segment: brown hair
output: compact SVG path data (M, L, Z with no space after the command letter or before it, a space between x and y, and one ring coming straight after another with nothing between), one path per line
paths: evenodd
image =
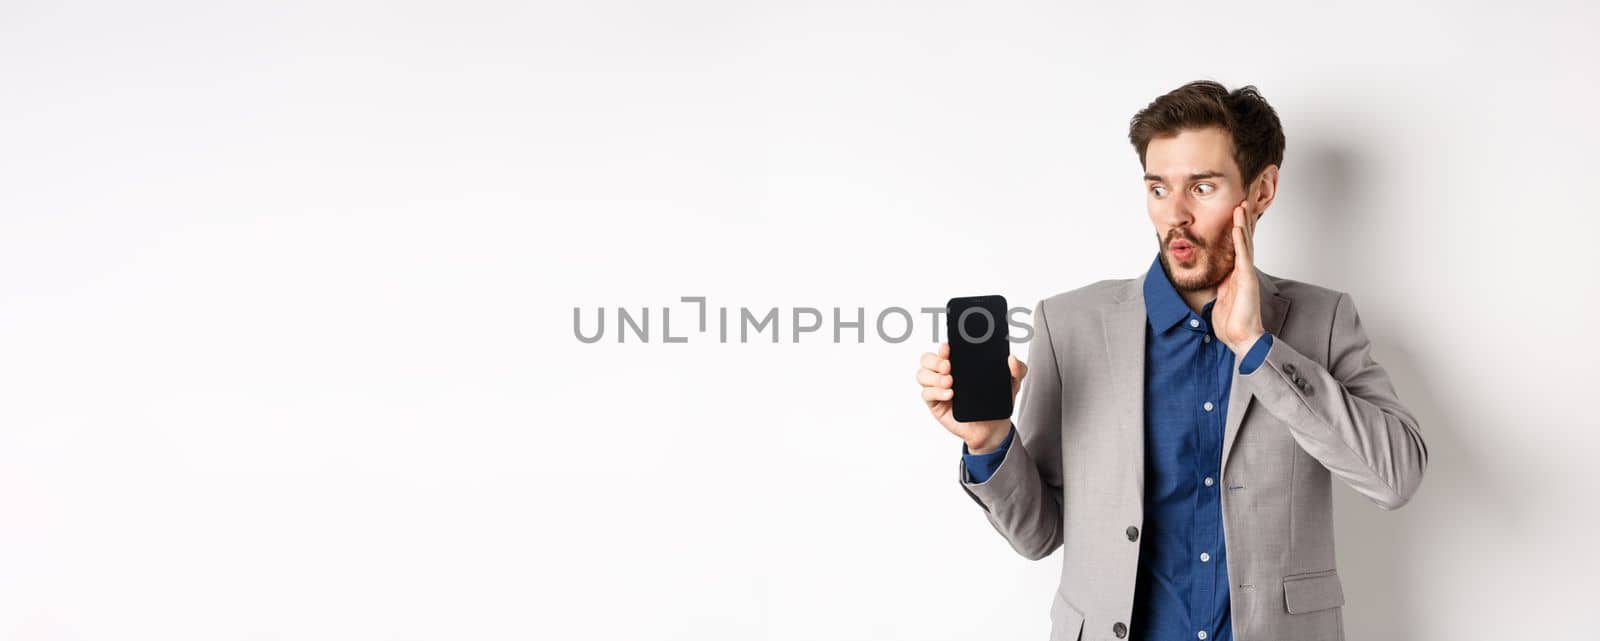
M1285 140L1280 121L1276 113L1254 86L1245 86L1230 92L1224 85L1211 81L1193 81L1157 98L1131 118L1129 138L1144 166L1148 144L1153 138L1175 135L1184 130L1211 127L1218 127L1230 133L1234 148L1234 159L1240 170L1246 188L1269 164L1281 166Z

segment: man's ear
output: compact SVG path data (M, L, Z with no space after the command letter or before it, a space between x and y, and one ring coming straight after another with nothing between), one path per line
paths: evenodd
M1279 175L1279 167L1274 164L1268 164L1250 185L1248 198L1257 214L1257 219L1263 216L1275 198Z

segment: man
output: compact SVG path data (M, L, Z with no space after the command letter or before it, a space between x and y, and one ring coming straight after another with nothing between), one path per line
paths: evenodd
M1276 113L1252 86L1230 91L1215 82L1193 82L1158 98L1132 119L1129 137L1143 165L1147 207L1158 241L1158 254L1137 279L1105 280L1038 302L1030 348L1032 370L1012 356L1013 395L1026 388L1015 420L959 423L951 416L952 381L947 343L922 357L917 379L928 407L941 424L964 441L959 482L1018 553L1033 560L1063 549L1062 576L1050 610L1053 640L1128 638L1167 641L1318 641L1343 639L1343 593L1335 561L1330 478L1336 477L1386 510L1404 506L1420 485L1428 455L1415 418L1400 403L1384 369L1374 361L1356 309L1348 294L1266 274L1253 266L1253 231L1274 199L1285 141Z

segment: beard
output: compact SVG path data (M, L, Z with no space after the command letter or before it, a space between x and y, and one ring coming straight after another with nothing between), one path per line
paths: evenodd
M1185 228L1173 228L1164 240L1157 234L1160 261L1174 287L1180 292L1204 291L1218 287L1232 271L1235 258L1231 237L1226 237L1219 243L1207 242L1191 234ZM1169 255L1171 242L1181 238L1194 246L1194 258L1187 262L1178 261ZM1186 271L1182 274L1175 270L1173 262ZM1198 266L1198 272L1193 271Z

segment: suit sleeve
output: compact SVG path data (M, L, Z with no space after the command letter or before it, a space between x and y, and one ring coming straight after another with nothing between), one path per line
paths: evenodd
M1356 491L1389 511L1407 504L1420 485L1427 462L1427 449L1414 415L1400 403L1386 371L1372 358L1370 342L1365 334L1352 299L1341 293L1335 307L1329 349L1328 369L1299 352L1283 340L1274 340L1260 369L1239 377L1273 415L1286 423L1298 445Z
M1013 427L1015 440L1009 447L992 475L982 482L970 482L966 476L965 463L958 463L958 481L965 492L982 508L987 519L1020 555L1030 559L1043 559L1061 545L1062 505L1060 433L1062 384L1043 301L1036 305L1034 333L1029 343L1029 371L1023 382Z

